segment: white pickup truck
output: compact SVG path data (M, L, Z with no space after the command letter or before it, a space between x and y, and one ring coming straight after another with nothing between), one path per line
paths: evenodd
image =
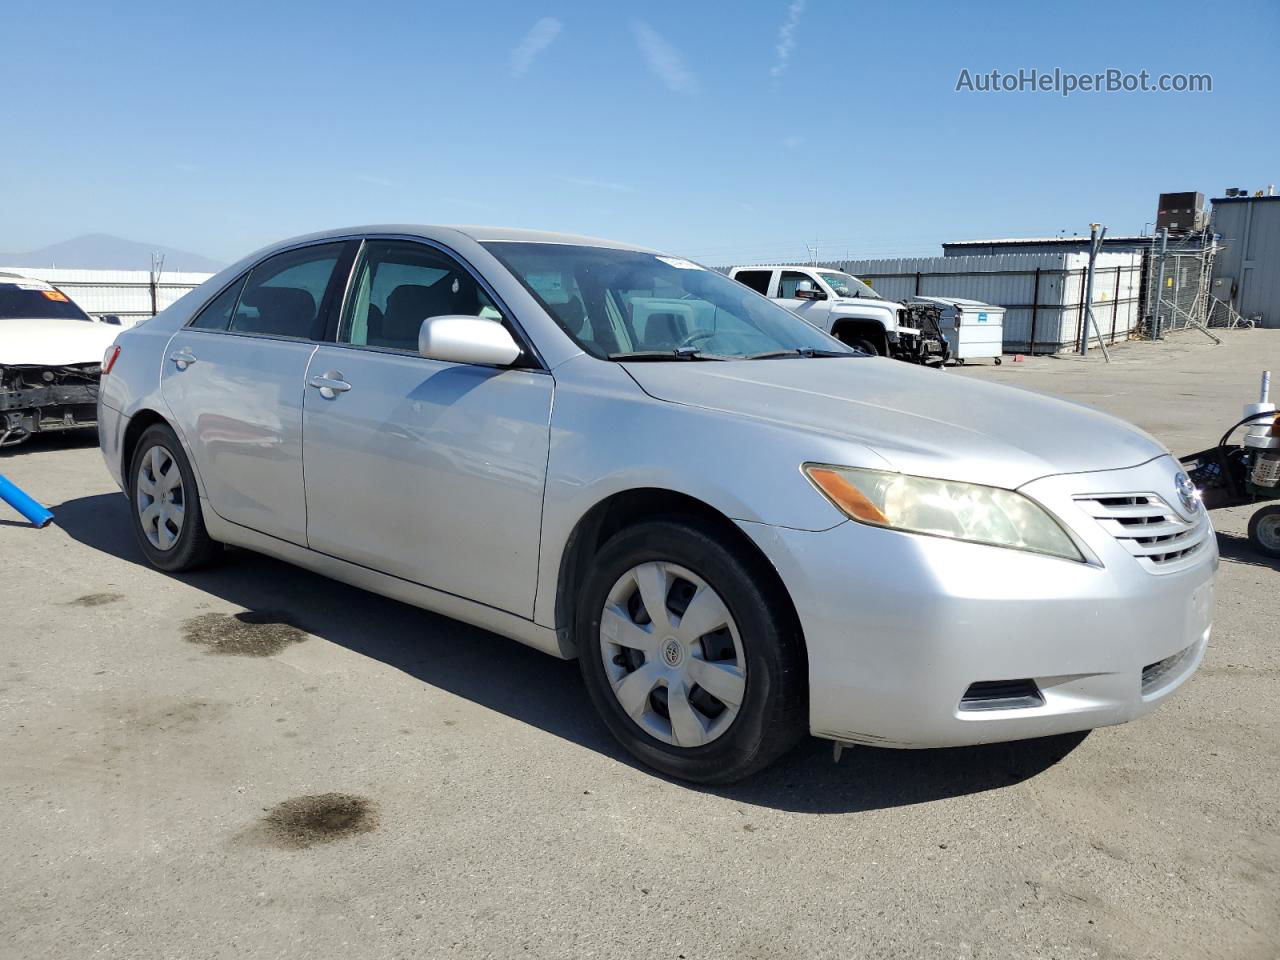
M851 275L830 268L787 265L732 266L727 272L730 277L775 300L802 318L846 343L870 353L918 363L941 365L947 359L948 345L937 324L938 310L922 305L909 305L880 299L871 287Z

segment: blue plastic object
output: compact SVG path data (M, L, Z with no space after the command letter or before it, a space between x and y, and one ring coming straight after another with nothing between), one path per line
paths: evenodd
M10 505L37 528L42 528L48 525L53 519L52 513L2 475L0 475L0 499Z

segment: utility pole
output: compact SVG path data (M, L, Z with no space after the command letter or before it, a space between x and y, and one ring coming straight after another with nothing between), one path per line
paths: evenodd
M158 282L163 269L164 254L158 251L153 251L151 257L150 280L149 284L151 304L151 313L153 317L158 314Z
M1162 339L1161 326L1161 317L1162 295L1165 277L1165 261L1167 249L1168 228L1160 228L1160 261L1156 289L1155 302L1151 320L1151 333L1153 341Z
M1096 337L1101 348L1106 362L1110 362L1109 352L1099 328L1092 308L1096 259L1106 233L1106 228L1097 223L1091 223L1089 258L1086 279L1085 306L1086 319L1082 326L1079 353L1082 357L1087 355L1090 327Z

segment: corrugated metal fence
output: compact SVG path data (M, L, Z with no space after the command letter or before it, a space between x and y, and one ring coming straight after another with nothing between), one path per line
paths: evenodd
M11 272L46 281L62 290L86 312L95 316L118 315L126 327L153 314L153 294L156 311L162 310L207 280L213 274L189 272L166 272L161 274L153 289L150 273L145 271L17 267L0 267L5 272Z
M839 269L861 278L888 300L902 300L915 295L967 298L1005 307L1004 350L1034 353L1055 353L1077 344L1085 317L1084 304L1088 255L1084 253L1037 253L827 262L821 265ZM1103 337L1110 342L1127 338L1140 327L1143 265L1141 253L1099 253L1095 267L1093 312Z

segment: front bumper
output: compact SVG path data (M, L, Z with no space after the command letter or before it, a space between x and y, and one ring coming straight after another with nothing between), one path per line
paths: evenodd
M36 433L94 426L99 388L97 382L55 384L14 388L0 387L0 446L16 444Z
M1045 478L1022 489L1058 515L1091 557L1085 564L1016 551L891 531L848 521L824 532L806 532L750 523L740 524L773 562L793 598L803 628L809 657L811 733L840 741L899 747L957 746L1051 735L1125 722L1152 710L1190 677L1200 662L1210 633L1217 552L1210 523L1202 511L1195 522L1203 525L1199 549L1158 573L1134 556L1076 502L1080 496L1150 491L1170 499L1177 463L1165 456L1135 469ZM973 684L1032 680L1042 702L1003 709L975 709L963 700Z

